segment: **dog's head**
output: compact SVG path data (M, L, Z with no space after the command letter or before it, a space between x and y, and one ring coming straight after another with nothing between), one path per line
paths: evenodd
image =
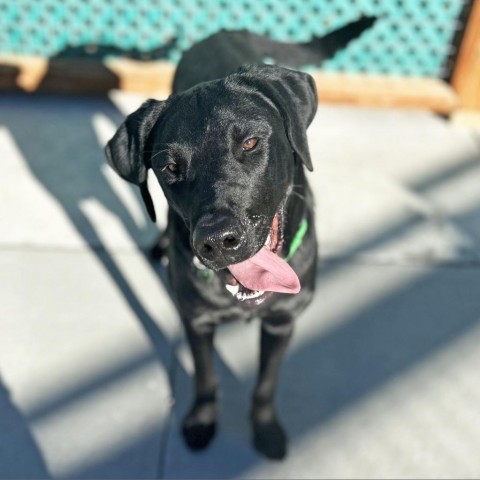
M157 177L169 204L184 221L190 232L191 246L198 257L207 267L218 270L250 258L265 245L275 252L281 242L282 210L292 186L295 162L301 162L311 171L312 167L305 131L316 113L317 103L314 81L309 75L275 66L260 65L245 67L224 78L200 84L187 91L172 96L166 101L149 100L127 118L105 148L108 161L121 177L139 186L151 217L156 217L146 184L148 168L152 169Z

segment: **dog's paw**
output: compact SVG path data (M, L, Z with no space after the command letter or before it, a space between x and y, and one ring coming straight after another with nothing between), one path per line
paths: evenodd
M273 418L273 420L265 423L255 422L253 424L253 441L255 449L260 453L269 458L275 460L282 460L287 455L287 445L288 441L287 436L283 428L277 420Z
M210 443L214 436L216 432L216 423L211 423L209 424L201 424L183 425L182 431L184 439L188 447L192 450L201 450L207 447Z
M182 433L185 441L188 447L193 450L200 450L207 447L215 435L217 426L216 417L216 409L215 405L204 405L200 406L194 406L190 412L185 418L182 427Z

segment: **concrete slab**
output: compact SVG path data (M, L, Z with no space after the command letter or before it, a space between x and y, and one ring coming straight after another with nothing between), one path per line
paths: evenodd
M28 474L35 478L44 478L46 470L53 478L153 478L158 472L171 401L170 375L175 313L159 279L154 283L143 254L136 252L111 255L107 252L78 251L74 252L9 250L0 252L0 288L2 299L2 330L9 333L0 338L0 358L2 387L0 418L17 419L10 427L17 442L15 454L0 449L0 478L21 478ZM136 285L134 276L143 270L145 283ZM10 444L10 436L2 429L0 442Z
M317 207L317 224L323 258L355 257L377 262L436 263L479 260L480 216L478 206L480 202L480 135L472 130L455 126L431 113L422 111L342 108L322 106L309 131L310 147L316 170L309 177L316 195Z

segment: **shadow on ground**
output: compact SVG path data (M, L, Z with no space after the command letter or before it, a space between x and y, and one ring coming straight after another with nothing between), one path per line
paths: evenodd
M0 407L4 415L0 417L0 430L3 434L0 438L0 450L2 457L8 459L7 465L1 467L0 478L18 478L31 479L40 478L49 479L50 475L45 464L40 451L29 429L28 422L14 404L10 396L10 392L0 383Z

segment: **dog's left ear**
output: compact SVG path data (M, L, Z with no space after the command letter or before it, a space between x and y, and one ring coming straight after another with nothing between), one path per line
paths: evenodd
M241 82L259 91L272 101L279 110L283 118L288 138L293 150L298 158L302 161L308 170L312 171L313 167L309 150L306 131L317 111L317 94L314 80L309 74L273 65L253 65L243 67L234 75L238 75Z
M165 107L166 102L150 99L143 103L141 107L127 117L105 148L105 153L109 164L122 178L140 187L141 194L151 219L155 222L156 216L153 203L147 185L147 172L150 167L150 157L152 148L148 146L151 139L150 134L154 125L158 120Z

